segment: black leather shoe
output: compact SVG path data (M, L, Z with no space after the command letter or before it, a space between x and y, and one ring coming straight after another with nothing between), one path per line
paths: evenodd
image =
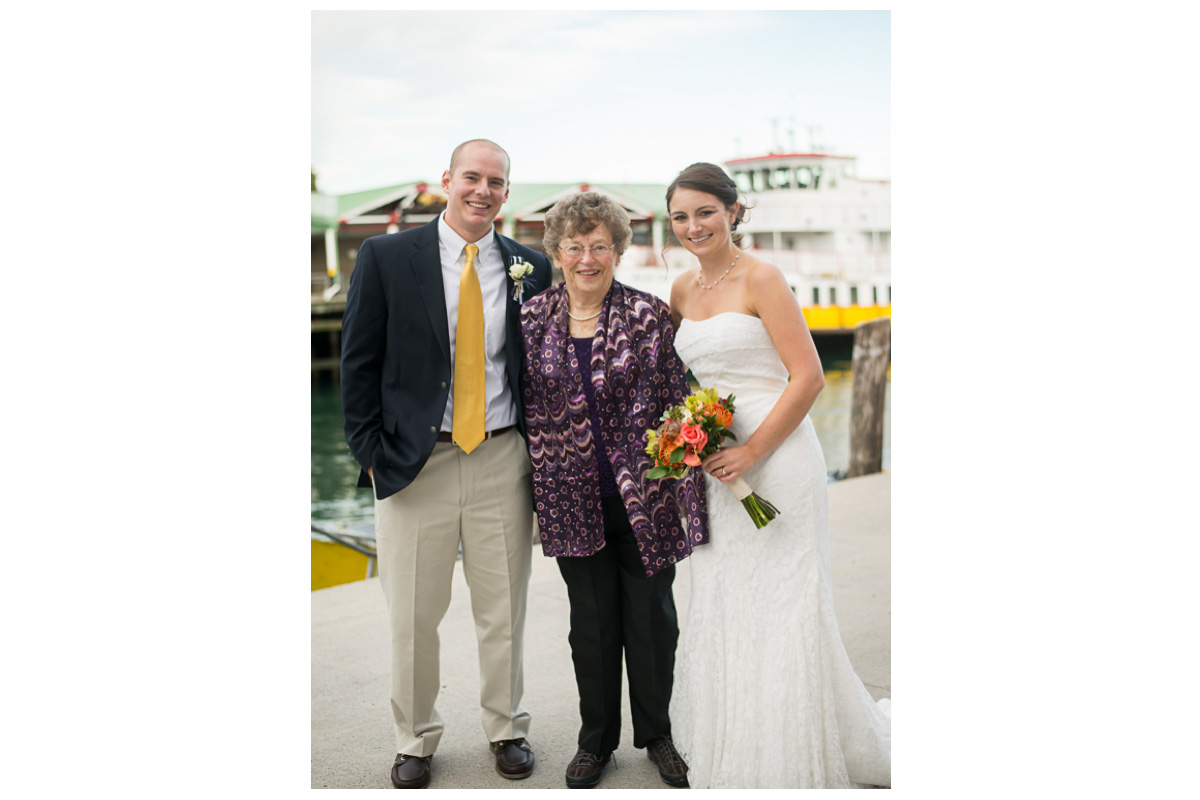
M599 783L602 771L610 759L612 753L600 755L589 753L580 748L568 766L566 772L566 784L569 789L588 789L593 788Z
M495 767L498 774L507 779L522 779L528 777L533 770L534 762L534 755L531 747L523 737L515 739L503 740L490 743L490 747L495 757Z
M430 760L432 756L421 757L402 754L398 754L395 762L391 771L391 777L394 787L398 789L422 789L427 787L431 778Z
M688 767L674 746L669 734L652 741L647 747L647 753L650 760L655 763L658 768L661 779L667 784L674 787L688 787L687 773Z

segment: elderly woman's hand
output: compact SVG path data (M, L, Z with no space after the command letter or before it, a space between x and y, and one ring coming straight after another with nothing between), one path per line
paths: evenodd
M745 475L762 458L747 446L729 446L721 449L705 458L701 464L702 468L712 476L724 482L728 482Z

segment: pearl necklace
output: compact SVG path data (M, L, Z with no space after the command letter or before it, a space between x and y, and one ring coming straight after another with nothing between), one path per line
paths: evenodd
M703 271L702 267L698 269L697 276L697 282L702 289L709 290L715 288L733 268L740 257L740 252L738 252L730 266L712 285L705 285L702 281L700 276L702 275Z
M569 307L568 310L568 316L573 320L582 322L585 321L589 321L598 317L603 312L603 308L599 311L592 315L587 317L578 317L570 313Z

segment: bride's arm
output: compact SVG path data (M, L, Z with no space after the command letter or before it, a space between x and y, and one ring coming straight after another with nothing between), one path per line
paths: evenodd
M711 474L727 482L743 475L776 447L799 426L812 407L824 384L824 378L818 354L796 299L780 270L771 264L759 261L749 273L743 298L746 304L762 321L791 378L788 385L765 420L748 440L737 446L725 448L704 460L703 467Z

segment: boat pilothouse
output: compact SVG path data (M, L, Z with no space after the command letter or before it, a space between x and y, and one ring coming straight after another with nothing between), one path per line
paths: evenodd
M752 207L740 229L747 235L744 243L755 249L758 255L782 268L813 327L852 328L858 321L890 314L890 181L858 179L856 157L817 153L772 153L765 156L729 160L724 165Z

